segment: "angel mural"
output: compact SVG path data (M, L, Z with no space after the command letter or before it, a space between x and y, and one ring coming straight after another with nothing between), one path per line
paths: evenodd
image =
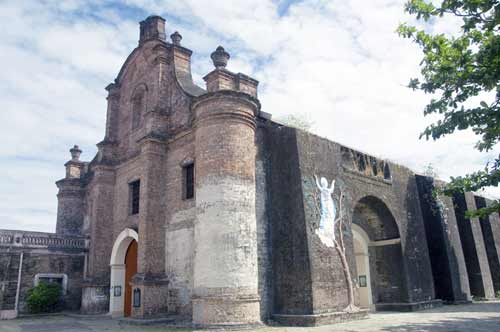
M336 212L336 208L334 200L332 196L335 186L335 180L332 180L331 186L329 188L327 179L323 176L318 182L318 178L315 174L314 176L317 187L320 192L320 212L321 212L319 228L317 232L323 242L328 246L333 247L333 242L335 239L335 230Z
M354 281L352 278L346 254L346 247L344 239L344 233L345 227L349 227L349 223L344 206L346 197L345 186L340 186L338 201L338 216L337 213L336 202L333 197L335 186L335 180L332 180L331 186L328 188L328 181L323 176L318 182L318 177L314 175L315 182L320 194L320 222L319 227L315 231L322 243L328 247L335 248L339 256L343 271L347 288L347 305L343 310L347 312L356 312L360 309L355 305L354 296ZM339 239L335 238L335 228L338 228Z

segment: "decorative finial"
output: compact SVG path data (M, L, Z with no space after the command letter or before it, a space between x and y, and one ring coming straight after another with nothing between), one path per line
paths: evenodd
M80 156L82 152L78 145L74 145L74 147L70 149L71 157L72 157L72 161L79 161Z
M225 68L230 57L229 53L226 52L222 46L218 46L216 50L211 54L211 58L216 69L221 69Z
M174 45L180 45L181 43L182 38L181 34L177 31L174 32L174 33L170 35L171 40Z

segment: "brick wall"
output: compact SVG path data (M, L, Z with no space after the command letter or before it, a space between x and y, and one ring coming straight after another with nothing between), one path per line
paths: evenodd
M86 246L84 238L61 237L57 234L20 231L8 231L0 230L0 311L15 310L15 305L19 273L21 277L19 287L19 300L18 309L20 313L27 313L25 302L28 290L35 286L35 277L39 274L50 274L60 276L65 275L67 279L66 291L61 298L61 309L75 311L79 310L81 301L81 293L85 262Z

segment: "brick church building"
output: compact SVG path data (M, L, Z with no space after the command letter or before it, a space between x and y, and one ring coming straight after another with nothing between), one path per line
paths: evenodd
M262 110L258 97L258 81L244 74L231 72L225 68L230 56L221 46L212 53L214 69L204 77L207 86L202 88L193 83L191 72L191 51L181 44L181 35L175 31L167 42L164 18L151 16L140 23L139 43L126 60L114 82L108 85L106 130L95 157L88 162L80 160L81 150L76 146L71 149L71 159L65 164L66 176L57 182L58 200L57 229L55 234L0 229L0 317L12 318L26 310L24 303L27 290L42 281L57 282L62 286L64 306L85 314L108 314L115 318L146 320L159 318L199 326L251 325L275 321L287 325L319 325L344 320L343 310L347 304L347 289L340 258L323 233L323 220L339 212L339 192L346 193L343 209L347 219L345 236L347 256L353 280L356 305L365 309L412 311L449 303L469 302L472 296L490 299L500 290L500 218L496 213L485 219L465 219L464 212L490 202L471 193L449 197L435 197L431 192L441 184L432 178L418 175L407 168L366 154L272 120L269 110ZM330 194L323 196L324 182L328 184Z

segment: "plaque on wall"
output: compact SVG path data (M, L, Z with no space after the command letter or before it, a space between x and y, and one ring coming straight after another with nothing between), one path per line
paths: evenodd
M358 278L359 283L359 287L367 287L367 279L366 275L360 275Z
M122 287L120 286L114 286L114 294L112 294L116 297L120 297L122 292Z
M136 308L141 306L141 290L137 288L133 290L133 307L137 307Z
M101 297L103 298L109 296L109 291L110 291L109 287L96 287L95 291L96 297Z

